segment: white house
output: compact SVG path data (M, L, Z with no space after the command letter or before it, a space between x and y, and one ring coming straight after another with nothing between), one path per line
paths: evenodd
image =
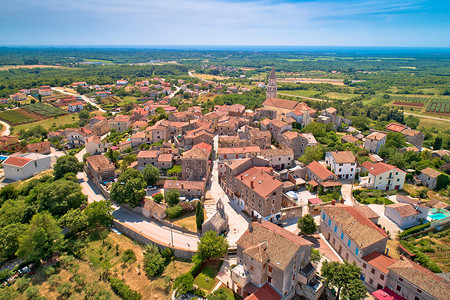
M261 152L261 156L268 160L269 160L269 166L274 168L276 170L282 170L286 168L289 168L294 166L293 161L294 157L294 153L292 149L290 148L284 148L280 149L262 149Z
M71 112L77 112L83 110L83 103L81 102L75 102L73 103L69 103L68 106L68 110Z
M325 156L325 161L334 173L339 179L353 179L355 175L356 171L356 158L352 151L334 151L332 152L327 152Z
M367 161L362 164L362 172L367 171L368 173L368 178L366 182L361 181L361 185L365 186L370 189L387 190L398 190L403 188L404 183L406 175L406 172L394 166L382 162L372 163Z
M395 223L401 228L406 228L415 226L421 224L421 219L426 220L428 213L428 207L416 206L406 203L394 203L385 207L385 215Z
M101 153L105 153L112 145L112 143L103 143L99 137L95 135L88 137L86 140L85 146L86 152L91 154L92 155Z
M37 153L29 153L15 156L10 156L2 163L6 180L7 179L14 180L20 180L28 178L40 172L51 168L51 156Z

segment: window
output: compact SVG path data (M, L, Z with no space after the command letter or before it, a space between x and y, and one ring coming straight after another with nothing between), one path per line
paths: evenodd
M296 268L296 263L293 268L294 272Z
M358 255L359 255L359 248L356 248L355 250L355 254Z
M414 300L420 300L420 298L416 296L415 295Z
M266 263L264 263L263 268L266 268Z
M370 278L369 283L371 285L373 285L373 280L374 279Z
M328 224L329 227L331 224L331 219L329 219Z
M363 263L363 268L365 269L367 267L366 263Z
M341 170L343 169L339 168L339 172L343 171Z
M348 247L351 247L351 242L352 241L348 240Z
M373 274L375 274L375 269L373 267L371 270L372 275Z
M341 233L340 237L343 241L344 237L344 233Z
M384 280L384 275L382 273L380 276L381 281L382 280Z
M325 214L323 214L322 217L323 220L325 220Z
M350 254L346 253L346 259L348 262L349 255Z
M419 289L417 289L417 292L420 294L423 292Z
M268 277L268 283L271 283L272 278L269 276Z
M296 260L298 256L297 257L297 253L294 258L294 260Z
M397 285L396 288L396 290L400 292L401 290L401 286Z
M250 270L253 271L254 269L254 267L252 266L250 266Z
M399 277L399 281L402 282L403 282L403 278Z
M273 269L270 265L268 268L268 272L272 272L273 270Z
M337 226L334 227L334 232L337 232Z

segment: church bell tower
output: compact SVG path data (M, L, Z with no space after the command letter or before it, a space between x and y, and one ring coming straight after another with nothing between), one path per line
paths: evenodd
M276 75L274 67L273 66L269 76L267 89L266 94L266 98L276 98L277 96L277 90Z

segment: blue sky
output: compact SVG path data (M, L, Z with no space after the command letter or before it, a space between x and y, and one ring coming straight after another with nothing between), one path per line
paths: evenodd
M245 1L231 0L70 0L1 0L0 37L0 45L242 45L353 46L450 47L450 1L391 0L387 1L376 0L346 1L325 0L297 1L251 0Z

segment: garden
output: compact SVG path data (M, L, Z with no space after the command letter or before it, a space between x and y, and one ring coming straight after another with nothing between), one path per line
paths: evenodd
M60 116L66 114L67 114L67 112L60 109L51 105L43 103L37 103L33 103L24 106L21 108L31 113L33 113L42 116L43 118L47 118Z
M353 190L353 196L359 203L364 204L380 204L389 205L395 203L387 198L388 195L384 192L380 190L367 190L355 189L357 190Z

